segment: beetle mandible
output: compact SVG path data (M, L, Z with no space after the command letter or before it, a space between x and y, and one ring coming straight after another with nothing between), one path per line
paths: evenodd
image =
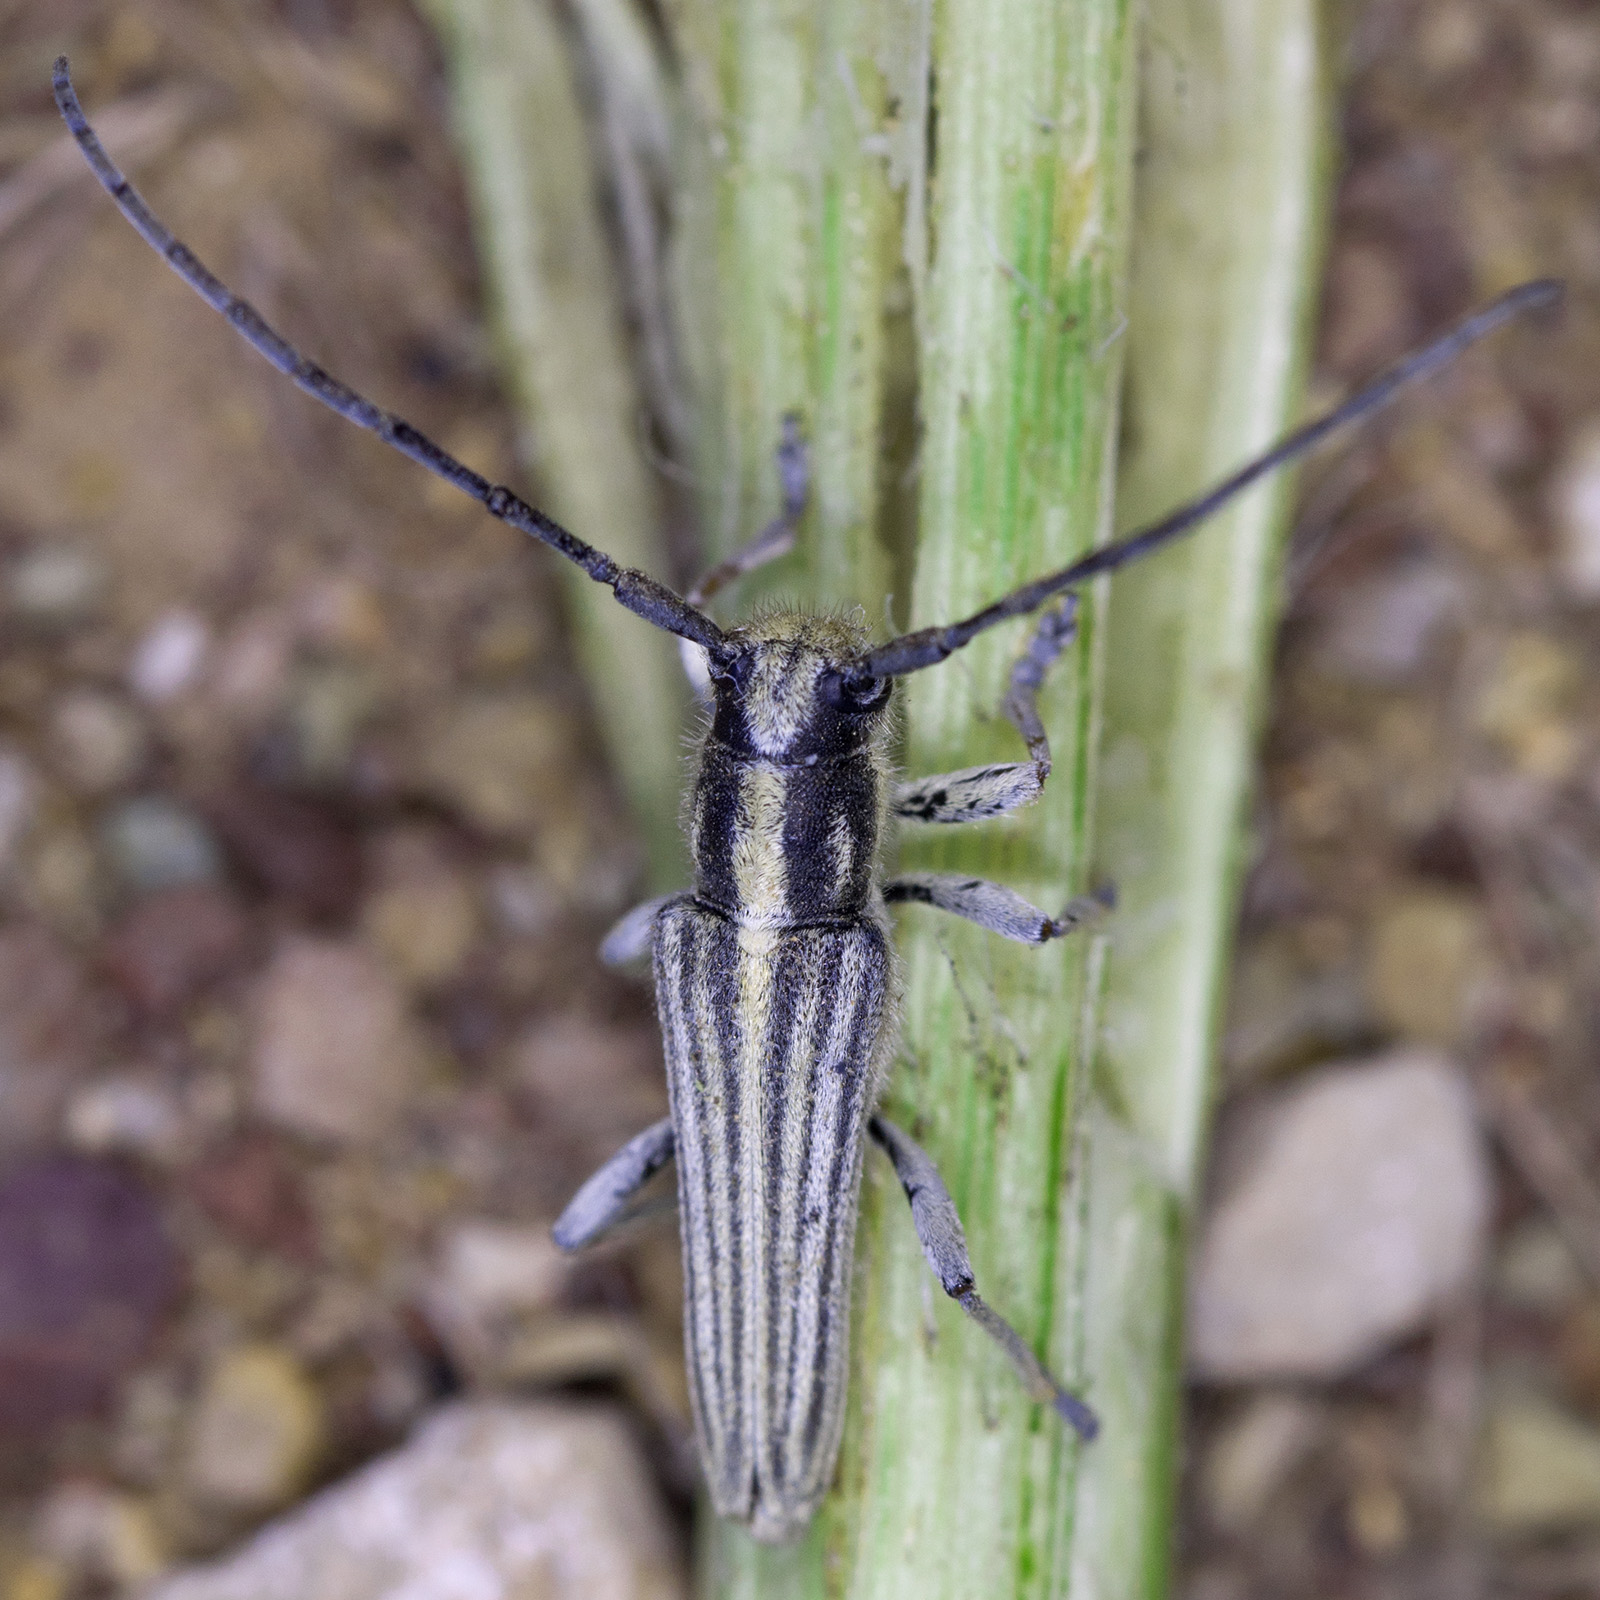
M895 970L887 904L921 901L1024 944L1041 945L1076 928L1103 903L1078 899L1053 917L1001 885L948 873L884 877L881 842L889 817L953 825L1003 815L1037 798L1050 772L1050 746L1035 703L1046 672L1074 635L1074 589L1192 532L1242 490L1431 374L1514 316L1555 302L1561 285L1544 279L1511 290L1213 488L1154 523L1013 591L969 617L874 644L861 621L776 609L724 630L701 607L724 584L790 549L806 499L806 462L797 419L786 420L778 461L785 506L776 522L682 597L645 573L625 568L304 358L175 239L113 164L82 112L62 57L53 71L56 103L88 163L129 222L190 286L297 386L479 501L494 516L559 552L645 621L677 636L710 704L689 811L693 887L639 906L608 935L601 954L614 963L652 955L672 1114L635 1137L582 1187L554 1227L557 1244L575 1251L624 1220L645 1181L675 1159L685 1275L685 1351L702 1460L715 1509L768 1541L791 1538L808 1524L831 1480L843 1423L852 1258L864 1146L869 1137L886 1152L909 1198L915 1230L939 1283L1004 1349L1031 1397L1050 1405L1087 1440L1098 1428L1091 1409L1050 1374L1014 1328L978 1295L957 1211L930 1158L874 1108L895 1043ZM940 662L994 625L1044 610L1012 671L1004 709L1026 742L1027 759L894 783L890 763L893 680Z

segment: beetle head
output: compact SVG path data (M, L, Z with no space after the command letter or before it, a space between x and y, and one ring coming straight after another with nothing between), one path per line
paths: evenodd
M866 747L886 724L893 680L853 674L850 666L868 644L866 631L859 621L776 610L728 633L728 655L711 663L715 702L712 736L738 756L790 764L810 764L847 755Z

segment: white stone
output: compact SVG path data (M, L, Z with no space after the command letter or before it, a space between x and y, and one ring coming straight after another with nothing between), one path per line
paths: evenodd
M1320 641L1320 656L1332 672L1364 682L1389 683L1402 681L1421 667L1440 628L1462 614L1471 602L1470 588L1458 573L1437 565L1415 562L1353 586L1339 598L1337 608L1325 622Z
M1262 1111L1245 1168L1202 1227L1192 1284L1189 1332L1191 1365L1199 1377L1221 1381L1335 1377L1419 1328L1475 1267L1483 1247L1491 1181L1469 1093L1447 1058L1432 1052L1407 1050L1365 1064L1336 1066L1284 1091Z
M147 632L136 647L128 669L129 685L139 697L151 703L160 703L174 697L193 682L199 670L210 640L208 624L198 614L184 610L173 610L164 614Z
M652 1026L607 1022L569 1014L544 1017L531 1024L511 1047L511 1072L537 1116L547 1118L586 1142L588 1159L598 1161L667 1110L658 1031Z
M169 1564L162 1537L148 1502L87 1481L65 1481L51 1489L36 1509L34 1535L37 1545L69 1573L101 1590L109 1584L119 1592L133 1591L156 1576ZM18 1594L15 1584L8 1593Z
M78 787L94 794L106 793L131 779L142 763L146 753L146 734L138 718L115 698L97 690L82 688L69 691L55 707L51 731L55 755L71 781Z
M29 551L9 564L7 587L13 608L30 619L48 624L77 621L94 609L106 586L105 568L94 552L67 544L44 544Z
M567 1259L551 1239L548 1224L529 1227L472 1218L457 1225L445 1240L440 1267L440 1280L465 1308L482 1315L538 1309L549 1305L557 1296L566 1277Z
M503 1357L506 1340L554 1305L567 1279L568 1260L550 1238L549 1225L522 1226L472 1218L456 1225L444 1240L436 1266L421 1286L420 1301L429 1320L458 1363L468 1372L488 1372Z
M532 869L502 863L491 869L488 882L490 905L496 921L505 932L515 935L539 935L548 932L558 921L562 912L562 901L549 883Z
M682 1600L687 1591L679 1555L659 1497L627 1422L613 1407L550 1403L454 1405L426 1422L407 1445L361 1470L270 1526L229 1559L177 1575L147 1591L146 1600Z
M1600 418L1593 418L1576 432L1552 480L1552 507L1557 525L1562 574L1569 596L1581 600L1600 599Z
M196 812L166 795L152 794L130 797L101 817L100 833L102 844L121 882L134 893L147 893L193 884L213 882L222 874L222 856L207 824Z
M282 1125L310 1135L355 1142L381 1137L398 1121L415 1086L422 1053L398 985L375 957L358 945L324 938L296 937L285 942L262 979L257 995L253 1065L255 1102L265 1114Z
M184 1130L182 1110L168 1084L158 1079L130 1073L103 1078L82 1088L69 1101L62 1124L66 1143L87 1154L131 1154L163 1163L180 1155Z

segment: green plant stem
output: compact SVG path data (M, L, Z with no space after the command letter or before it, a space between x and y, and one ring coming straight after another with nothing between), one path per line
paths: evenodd
M1105 1430L1082 1464L1075 1593L1107 1597L1164 1594L1173 1517L1184 1251L1201 1163L1240 866L1252 747L1276 605L1278 552L1291 486L1280 476L1187 542L1115 578L1109 607L1096 824L1097 875L1119 886L1105 979L1095 1095L1086 1132L1086 1357ZM1322 68L1315 0L1151 0L1142 98L1141 165L1135 220L1125 423L1116 512L1120 528L1136 527L1262 450L1294 417L1319 260L1325 184Z
M1058 750L1050 798L1018 821L909 846L914 862L985 873L1048 899L1084 882L1091 822L1103 832L1095 877L1118 880L1123 905L1110 923L1098 1017L1096 948L1025 953L922 912L904 916L905 1048L888 1109L930 1147L962 1207L981 1284L1063 1371L1084 1373L1107 1427L1082 1453L1018 1397L1002 1360L932 1289L895 1185L869 1162L851 1411L838 1488L809 1540L793 1550L759 1550L736 1527L705 1526L703 1591L720 1596L1160 1595L1168 1581L1181 1335L1181 1255L1203 1132L1254 712L1268 623L1281 483L1181 550L1116 580L1107 613L1087 607L1084 646L1057 676L1044 707ZM1318 230L1318 49L1309 5L1258 0L1155 0L1150 10L1132 286L1118 295L1118 248L1126 238L1127 38L1115 12L1053 14L1059 46L1034 7L940 7L930 55L938 96L937 175L930 189L912 159L899 199L916 319L922 445L915 620L958 614L1104 534L1120 307L1127 312L1136 440L1119 477L1118 525L1153 515L1261 447L1290 415ZM1014 755L1011 733L992 716L1014 639L1004 639L910 685L907 766L919 771ZM1098 667L1105 666L1104 774L1095 774ZM805 282L803 254L772 268L775 281ZM731 162L720 180L735 189L746 174Z
M602 217L597 163L575 78L573 54L550 0L424 0L447 48L457 129L473 193L475 225L522 435L521 455L537 473L540 502L552 515L626 564L659 573L666 570L661 507L645 456L643 410L628 347L618 273L613 267ZM584 574L564 567L564 580L584 669L598 704L603 739L631 800L648 853L651 879L660 887L677 887L686 875L686 855L678 822L682 737L690 700L671 639L642 627Z
M712 553L725 553L771 516L779 494L771 457L785 411L801 414L813 449L814 490L800 549L753 588L818 605L858 602L880 623L887 593L913 623L955 616L1183 498L1268 442L1292 411L1319 227L1319 54L1311 0L1146 0L1137 199L1130 198L1134 94L1129 0L669 0L677 65L675 303L696 406L696 466ZM1031 952L919 908L901 915L904 1045L885 1106L936 1158L962 1211L981 1290L1060 1372L1083 1383L1105 1426L1087 1449L1023 1397L1001 1355L936 1291L885 1165L869 1154L858 1274L851 1408L836 1490L806 1540L776 1551L704 1517L701 1591L723 1599L1160 1596L1169 1577L1185 1232L1203 1146L1213 1048L1285 488L1280 481L1180 547L1084 597L1082 637L1054 675L1042 703L1057 762L1045 800L1017 819L906 840L906 864L979 872L1054 906L1088 883L1115 880L1121 903L1100 934ZM906 683L906 767L919 773L1018 755L1016 736L994 713L1021 625ZM471 148L497 149L495 119L531 91L479 85L463 52L456 66ZM1128 361L1128 447L1113 472L1120 365ZM428 0L461 20L511 0ZM484 195L489 209L527 203L503 185ZM667 787L679 762L641 749Z
M953 0L937 9L933 46L937 140L930 192L927 294L921 322L922 484L912 622L952 618L1081 552L1108 532L1133 143L1132 9L1109 0L1043 5L1020 0ZM824 1523L857 1597L1063 1594L1073 1562L1075 1483L1083 1450L1053 1415L1028 1402L999 1351L932 1287L896 1185L875 1162L868 1191L855 1394L839 1497ZM1091 937L1033 951L924 911L900 917L905 979L902 1063L888 1090L888 1111L931 1151L961 1209L980 1289L1068 1382L1082 1381L1079 1193L1071 1183L1099 943ZM906 861L996 879L1052 907L1086 886L1100 615L1086 596L1079 644L1057 667L1040 702L1057 763L1044 799L1017 820L907 835ZM907 681L907 769L918 774L1019 755L1017 734L995 713L1024 628L987 635L945 666Z
M878 91L899 116L873 126L805 106L847 76L792 7L709 7L677 41L704 123L723 136L708 213L720 223L723 282L737 282L705 347L732 351L720 373L783 372L796 387L751 422L725 390L715 437L756 440L823 364L805 338L807 306L830 306L824 174L875 158L898 180L897 249L877 263L885 284L911 295L912 366L923 420L913 620L952 616L1085 548L1105 531L1120 342L1117 338L1131 153L1131 45L1125 8L1114 0L1044 7L1030 0L966 0L941 6L931 30L920 8L884 8L899 33L885 54L904 64L895 88ZM1074 1442L1024 1398L1003 1358L932 1285L897 1187L869 1160L852 1408L838 1490L807 1541L792 1550L760 1550L737 1527L706 1528L704 1590L724 1596L1043 1594L1061 1589L1070 1560ZM1077 1366L1073 1196L1063 1190L1093 948L1086 941L1032 953L915 911L901 920L906 966L905 1045L887 1106L936 1155L966 1216L984 1290L1063 1370ZM1060 759L1050 797L1022 823L920 840L914 861L987 873L1054 902L1082 878L1086 855L1093 618L1045 697ZM916 772L1017 755L1016 735L993 715L1017 638L991 638L908 687L908 766ZM888 407L875 433L847 432L842 445L884 456L909 429ZM812 554L800 578L807 598L833 598L843 566ZM771 82L781 45L763 45L761 27L788 44L811 39L784 92ZM891 334L879 345L883 394L911 398ZM794 210L793 244L763 209L774 191ZM939 98L931 183L924 86L933 81ZM764 441L724 455L768 476ZM786 330L797 354L781 363L762 352ZM787 139L760 125L773 105L783 107ZM847 75L856 87L881 77L870 60ZM730 264L772 286L759 296Z
M894 574L894 531L906 522L907 491L894 472L893 399L914 378L897 187L905 187L887 109L912 65L903 4L892 0L675 0L670 9L675 53L682 69L675 280L686 356L700 412L698 468L704 528L713 551L724 553L751 536L776 511L780 492L773 458L785 413L799 414L810 445L811 489L804 539L776 574L747 581L736 598L740 609L772 589L815 605L862 604L875 619Z

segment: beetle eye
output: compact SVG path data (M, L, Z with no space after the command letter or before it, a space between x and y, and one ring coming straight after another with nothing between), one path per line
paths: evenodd
M854 676L830 670L821 677L820 688L822 697L827 704L844 712L857 713L871 710L882 704L889 692L892 680L886 677Z
M718 660L713 659L710 666L711 675L714 679L730 681L737 687L742 689L748 682L753 664L753 656L747 651L742 651Z

